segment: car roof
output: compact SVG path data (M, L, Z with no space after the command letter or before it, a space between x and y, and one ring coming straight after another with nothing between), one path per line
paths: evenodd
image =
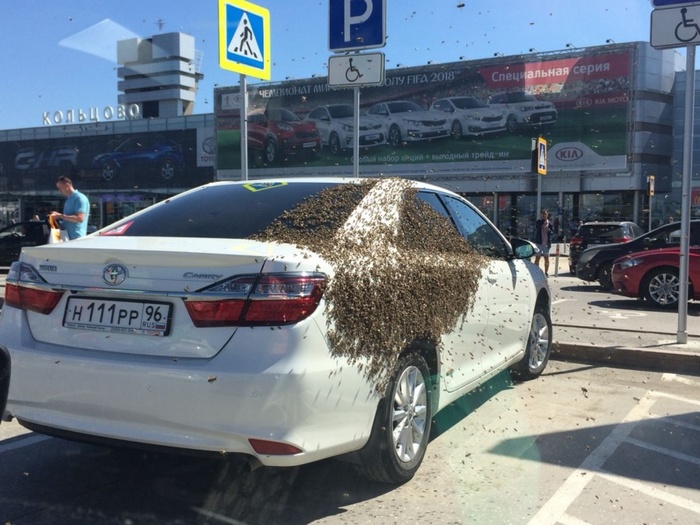
M291 178L271 178L248 180L244 181L236 180L211 182L202 186L259 184L262 185L268 185L284 183L285 185L314 183L333 184L349 184L372 180L382 180L378 177L295 177ZM457 194L445 188L424 182L411 179L405 179L415 188L436 191L446 194L457 196Z

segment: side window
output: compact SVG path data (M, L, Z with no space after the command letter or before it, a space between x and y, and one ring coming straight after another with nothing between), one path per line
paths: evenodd
M444 205L440 199L435 193L425 192L418 192L418 199L425 202L431 206L434 210L448 219L452 220Z
M700 222L693 222L691 221L690 225L690 229L689 242L690 246L700 246Z
M447 196L443 196L446 205L461 234L480 252L485 255L496 258L506 257L509 252L503 239L493 227L485 221L483 217L466 203L460 200Z

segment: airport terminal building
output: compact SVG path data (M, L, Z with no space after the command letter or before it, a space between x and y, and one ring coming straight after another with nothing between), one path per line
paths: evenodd
M680 216L684 81L679 54L672 50L654 50L645 41L388 70L383 85L361 88L359 172L362 177L402 176L430 182L467 196L505 232L530 237L537 214L537 196L555 218L562 236L568 236L571 219L628 219L647 227L649 212L648 180L653 176L652 223ZM215 88L213 114L192 114L198 71L191 69L194 46L184 34L172 33L120 44L120 96L118 105L76 115L48 115L42 127L0 131L0 220L4 223L46 213L62 204L53 184L58 174L70 175L92 203L92 220L98 227L190 187L211 181L242 179L239 86ZM273 176L353 176L353 164L352 89L331 89L325 76L306 79L248 85L248 178L252 180ZM532 140L539 137L547 142L547 175L533 175L531 161ZM694 215L700 215L700 175L693 178ZM161 104L157 96L167 95L170 102ZM155 89L161 82L168 82L168 89Z

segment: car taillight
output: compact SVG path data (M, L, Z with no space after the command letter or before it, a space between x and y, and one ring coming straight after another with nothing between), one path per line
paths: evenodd
M620 237L614 237L613 240L614 243L623 243L632 240L632 237L628 236L624 236Z
M578 245L582 244L582 238L577 236L575 236L570 239L570 245Z
M203 298L189 297L185 300L185 305L195 326L203 327L249 325L275 325L296 323L310 316L319 304L326 287L326 277L321 274L306 275L302 274L266 274L259 276L241 276L202 291L209 296Z
M7 276L5 290L5 304L18 309L27 310L47 315L51 313L61 299L63 292L49 289L45 289L35 285L45 284L45 280L30 266L17 262L13 263Z

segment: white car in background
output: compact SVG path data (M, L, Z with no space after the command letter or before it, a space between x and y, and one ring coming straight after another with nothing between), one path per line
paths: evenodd
M97 443L240 455L265 466L290 467L341 455L372 480L397 484L409 480L419 467L428 445L432 418L437 412L508 368L520 379L537 378L546 367L552 344L550 292L543 272L530 261L535 247L523 239L508 240L469 202L448 190L404 179L358 179L293 178L213 183L171 197L85 237L69 242L25 249L7 275L0 325L0 356L9 350L13 368L4 420L16 419L22 426L44 434Z
M353 148L354 132L354 107L349 104L332 104L316 108L309 113L305 120L313 122L320 133L322 145L328 148L335 156L346 150ZM382 121L360 114L359 146L363 148L381 145L386 143L386 133Z
M506 127L509 133L513 133L521 129L535 128L555 124L558 115L556 108L552 102L541 100L536 97L532 94L526 91L516 91L492 95L489 99L489 106L500 111L506 112Z
M395 148L406 143L450 137L450 125L447 118L425 110L415 102L409 101L393 101L380 103L373 106L367 111L368 115L382 119L388 130L388 143Z
M441 114L445 114L451 123L450 127L452 137L458 139L467 136L478 136L499 133L506 129L505 111L491 108L484 102L476 98L467 96L458 96L438 99L434 101L429 110Z

